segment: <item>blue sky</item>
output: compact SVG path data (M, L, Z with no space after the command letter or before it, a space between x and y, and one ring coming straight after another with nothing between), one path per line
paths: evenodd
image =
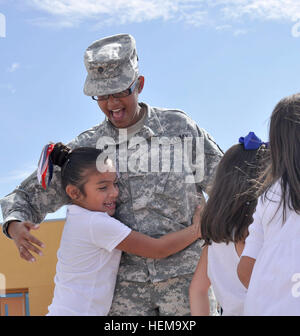
M154 106L182 109L211 134L224 151L251 130L267 141L268 120L274 106L282 97L299 91L300 55L300 0L116 0L112 1L92 0L0 0L0 111L1 115L0 132L0 198L10 192L35 169L43 145L50 141L68 142L81 132L101 122L105 116L91 99L83 94L83 86L86 75L83 59L84 51L91 43L99 38L119 33L129 33L135 36L140 63L140 71L145 77L145 87L139 99ZM64 217L63 210L46 218Z

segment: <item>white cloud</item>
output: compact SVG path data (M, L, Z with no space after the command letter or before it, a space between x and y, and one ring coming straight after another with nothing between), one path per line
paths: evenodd
M294 0L231 0L221 0L216 2L222 2L225 4L222 10L225 16L229 18L234 18L246 16L253 18L267 20L280 20L295 21L300 19L300 1Z
M212 25L216 27L226 27L234 22L247 17L262 20L279 20L296 21L300 19L300 1L296 0L110 0L28 0L26 2L38 10L51 15L33 20L32 22L39 25L69 27L77 25L86 20L93 20L96 26L103 25L133 23L161 19L159 20L181 21L194 26L204 25Z
M200 11L195 11L192 13L184 13L186 12L181 13L180 19L190 25L198 27L199 26L209 24L208 14L206 11L202 11L198 10Z
M228 24L223 24L225 25L218 25L214 28L218 31L222 31L227 30L231 28L232 28L232 26Z
M242 29L238 29L234 31L233 35L236 36L244 35L248 33L248 30Z
M6 70L9 72L14 72L20 67L20 63L15 62L11 64L11 66Z
M45 17L41 17L33 19L27 21L31 23L31 24L42 27L46 27L54 29L67 28L71 28L78 25L80 23L79 22L76 18L68 19L52 18L52 19Z
M295 24L293 26L291 30L291 32L292 36L296 38L300 37L300 21Z
M121 24L135 22L140 22L158 19L166 20L171 19L178 10L177 4L178 0L173 1L167 0L163 1L159 0L116 0L112 1L92 0L88 0L84 1L80 0L27 0L31 5L40 10L48 13L56 18L56 24L60 24L63 26L71 26L76 25L87 19L92 19L102 24L121 23ZM41 25L42 24L49 25L50 18L38 19L37 23Z

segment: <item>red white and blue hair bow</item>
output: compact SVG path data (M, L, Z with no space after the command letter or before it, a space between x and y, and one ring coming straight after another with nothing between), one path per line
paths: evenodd
M50 155L54 148L55 144L46 144L43 149L39 160L37 172L37 177L40 184L42 184L43 188L46 189L50 184L53 174L53 163L51 162ZM49 169L48 182L46 186L46 177L48 169Z
M262 142L261 139L256 136L254 132L249 132L249 134L245 137L240 137L239 139L239 143L243 144L245 150L257 150L260 146L264 144L267 148L268 147L268 143L266 142Z

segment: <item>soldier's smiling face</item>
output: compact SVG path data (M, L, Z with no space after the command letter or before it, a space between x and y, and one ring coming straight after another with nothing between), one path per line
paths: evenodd
M100 108L114 126L118 128L127 128L132 125L136 123L141 117L141 109L138 103L138 94L142 91L144 84L144 77L140 76L137 84L133 92L129 96L121 98L116 98L110 95L108 99L103 101L97 101Z

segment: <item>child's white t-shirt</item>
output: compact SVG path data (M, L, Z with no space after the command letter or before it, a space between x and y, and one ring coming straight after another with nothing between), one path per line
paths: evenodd
M111 217L106 213L90 211L75 205L69 205L67 211L67 217L63 232L59 249L57 253L58 261L56 268L54 297L51 305L48 307L49 311L48 315L92 315L103 316L108 314L112 301L121 254L120 250L114 248L129 235L131 229L119 221Z
M215 295L217 300L221 306L223 311L222 315L227 316L238 316L243 314L244 302L246 294L246 289L239 280L237 274L237 267L240 260L235 248L235 244L231 242L229 244L223 243L213 243L208 246L207 274L209 278Z
M268 199L264 201L260 196L256 210L253 217L254 221L249 227L249 233L242 256L248 256L256 260L252 273L245 301L244 311L244 315L300 315L300 215L287 207L286 210L286 220L284 224L282 222L282 205L278 208L281 197L281 187L279 182L275 183L267 194Z

